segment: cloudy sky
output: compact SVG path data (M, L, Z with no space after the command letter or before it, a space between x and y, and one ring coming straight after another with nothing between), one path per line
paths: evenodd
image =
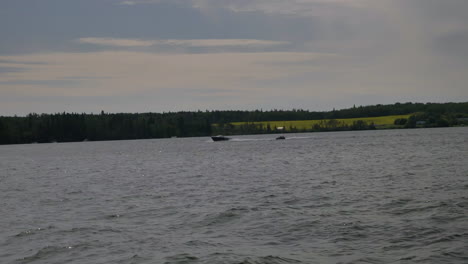
M152 112L217 109L291 109L330 110L360 105L381 104L399 102L431 102L468 101L468 1L462 0L173 0L0 0L0 115L22 115L32 112L40 113L69 112Z

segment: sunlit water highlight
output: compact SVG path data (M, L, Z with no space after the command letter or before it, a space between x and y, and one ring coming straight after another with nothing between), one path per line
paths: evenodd
M279 263L468 263L468 128L403 130L323 133L286 135L287 140L273 140L278 135L240 136L225 142L211 142L209 138L165 139L153 140L43 144L0 146L0 263Z

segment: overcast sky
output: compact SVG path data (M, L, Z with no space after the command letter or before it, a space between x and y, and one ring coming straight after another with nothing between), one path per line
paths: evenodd
M36 0L0 0L0 115L65 112L155 112L188 110L265 109L292 109L327 110L363 105L403 102L431 102L468 101L468 0L172 0Z

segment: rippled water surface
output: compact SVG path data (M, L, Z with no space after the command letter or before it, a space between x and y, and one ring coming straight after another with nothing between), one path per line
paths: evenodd
M275 135L240 136L226 142L213 142L208 138L199 138L70 143L0 146L0 263L230 263L234 264L261 263L468 263L468 128L402 130L322 133L286 135L287 140L274 140Z

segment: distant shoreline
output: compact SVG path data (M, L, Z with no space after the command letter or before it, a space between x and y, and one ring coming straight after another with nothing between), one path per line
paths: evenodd
M312 112L307 110L235 111L210 111L159 113L143 113L139 114L123 113L107 113L103 111L99 114L60 113L54 114L30 114L24 117L8 117L0 116L0 144L15 144L61 142L100 141L184 137L200 137L216 135L234 135L339 131L408 128L443 127L460 126L468 125L468 102L463 103L406 103L402 104L362 106L324 112Z

